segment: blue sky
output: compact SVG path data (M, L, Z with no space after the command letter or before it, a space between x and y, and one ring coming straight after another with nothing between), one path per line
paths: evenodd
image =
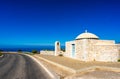
M86 29L90 32L91 32L97 35L102 39L116 40L116 42L119 42L120 40L120 1L118 0L7 0L0 0L0 45L53 45L56 40L60 41L64 46L65 42L66 41L73 40L81 33Z

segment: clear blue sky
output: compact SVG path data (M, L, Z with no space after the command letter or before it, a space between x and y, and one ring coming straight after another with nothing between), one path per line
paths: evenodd
M81 33L86 29L90 32L91 32L97 35L102 39L116 40L116 42L120 42L120 0L7 0L0 0L0 45L53 45L56 40L60 41L64 46L65 42L65 41L74 40L75 37Z

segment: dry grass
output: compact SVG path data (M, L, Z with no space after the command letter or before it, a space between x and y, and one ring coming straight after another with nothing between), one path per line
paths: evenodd
M41 55L39 54L36 56L39 56L51 61L52 61L59 64L72 68L76 70L88 67L95 66L102 66L115 67L120 68L120 62L113 62L115 63L109 62L110 63L102 62L84 62L77 60L65 57L57 56Z

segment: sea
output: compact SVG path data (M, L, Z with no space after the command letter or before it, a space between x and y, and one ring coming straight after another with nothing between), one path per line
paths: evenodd
M2 50L4 52L18 52L16 51L21 50L23 52L32 52L32 50L37 50L38 51L45 50L49 50L54 51L55 47L53 46L33 46L29 45L31 46L27 45L29 46L0 46L0 50ZM61 49L65 49L65 46L61 46Z

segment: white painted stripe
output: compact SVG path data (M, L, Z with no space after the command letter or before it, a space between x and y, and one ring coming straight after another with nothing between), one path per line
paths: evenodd
M3 55L0 56L1 57L3 57Z
M52 79L56 79L54 75L41 63L39 62L41 61L39 61L35 58L31 56L26 54L26 55L30 57L34 60L41 66L42 66L45 71L49 74Z

